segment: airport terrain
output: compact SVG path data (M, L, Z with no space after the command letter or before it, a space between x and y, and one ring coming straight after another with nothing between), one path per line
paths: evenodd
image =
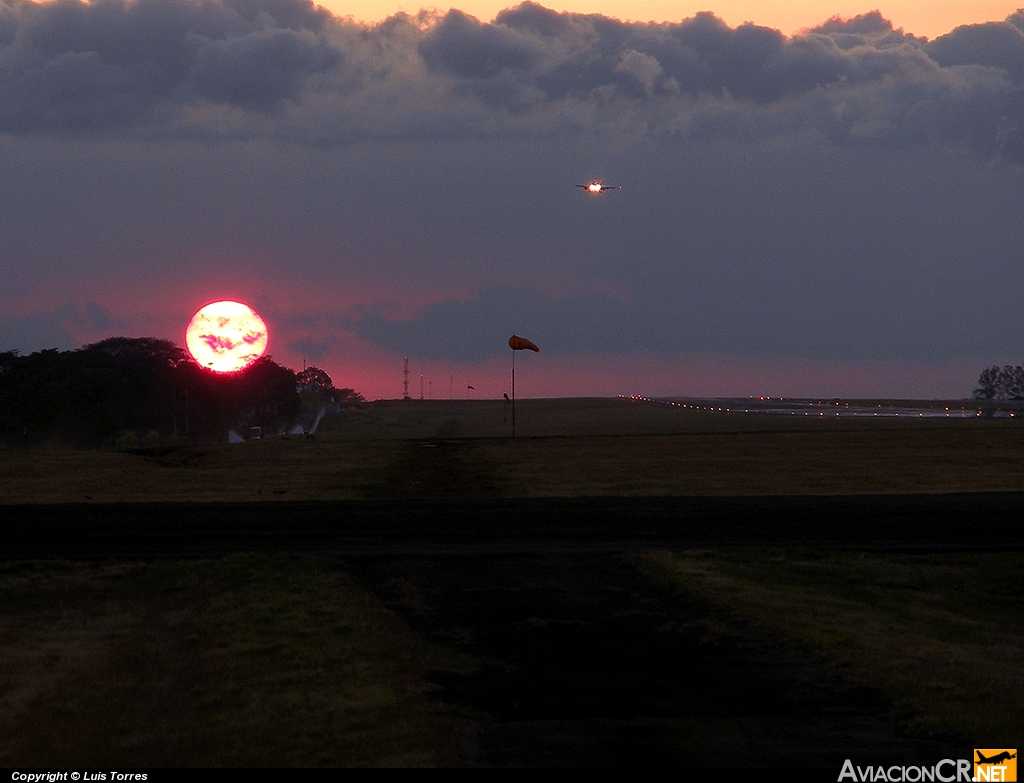
M595 400L518 400L516 439L509 438L509 407L498 401L395 401L357 406L326 422L315 440L274 435L251 443L141 443L129 450L80 452L57 448L0 451L0 495L6 529L0 586L3 684L0 763L8 765L637 765L835 767L849 756L857 763L919 763L1013 742L1024 719L1024 565L1024 419L981 415L862 418L727 412L712 401ZM908 408L904 401L861 401L865 407Z

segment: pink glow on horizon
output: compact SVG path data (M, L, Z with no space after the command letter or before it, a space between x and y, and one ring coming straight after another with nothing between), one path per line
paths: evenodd
M566 355L549 346L542 334L531 334L544 351L517 359L517 396L521 398L630 395L661 396L745 396L943 398L969 398L979 372L989 365L1019 364L1019 357L992 356L970 357L939 363L880 361L822 361L718 355ZM393 399L401 397L403 356L363 340L339 327L327 328L327 307L314 292L301 298L278 291L273 297L279 307L259 307L278 339L271 355L276 362L299 371L304 363L319 366L329 373L337 386L354 388L368 399ZM506 351L498 358L474 364L422 360L410 354L410 394L419 398L419 374L425 375L425 393L431 379L434 399L448 399L450 386L456 399L465 399L466 385L474 385L473 399L497 399L510 390L510 352ZM160 306L141 312L105 297L103 301L122 322L104 333L85 324L68 322L67 327L79 345L117 335L162 337L180 343L181 308L166 296L156 300ZM322 352L315 356L296 347L304 339L322 342ZM260 293L241 290L237 296L255 301ZM294 322L303 312L308 324Z
M532 354L520 361L517 356L516 395L520 398L563 397L611 397L620 395L726 397L767 396L877 398L970 398L978 374L983 367L1007 362L993 359L963 360L938 364L883 362L832 362L789 359L770 360L730 356L548 356ZM410 356L410 395L419 399L419 375L424 375L424 393L432 385L433 399L449 399L450 381L454 399L464 399L467 384L474 385L473 399L497 399L510 390L510 360L506 357L472 365L438 362L421 362ZM377 356L363 355L355 362L342 364L328 358L318 364L330 373L336 385L354 387L369 399L392 399L401 397L403 358L383 353Z

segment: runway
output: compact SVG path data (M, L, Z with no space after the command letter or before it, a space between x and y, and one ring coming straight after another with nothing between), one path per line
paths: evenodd
M735 398L648 397L630 394L629 399L675 407L684 410L712 413L843 419L942 419L1019 418L1024 422L1024 404L1018 401L998 403L971 401L966 400L951 404L935 404L924 400L917 406L910 401L882 402L871 404L840 400L758 397Z

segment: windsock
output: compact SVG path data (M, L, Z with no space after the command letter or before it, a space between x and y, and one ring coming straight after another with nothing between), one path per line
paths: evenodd
M510 348L513 350L530 350L535 352L539 352L539 348L534 343L529 340L513 334L509 339L508 343Z

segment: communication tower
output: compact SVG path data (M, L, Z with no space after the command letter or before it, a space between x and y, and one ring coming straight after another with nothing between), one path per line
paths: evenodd
M403 398L406 400L410 399L409 388L409 362L408 357L405 357L404 362Z

